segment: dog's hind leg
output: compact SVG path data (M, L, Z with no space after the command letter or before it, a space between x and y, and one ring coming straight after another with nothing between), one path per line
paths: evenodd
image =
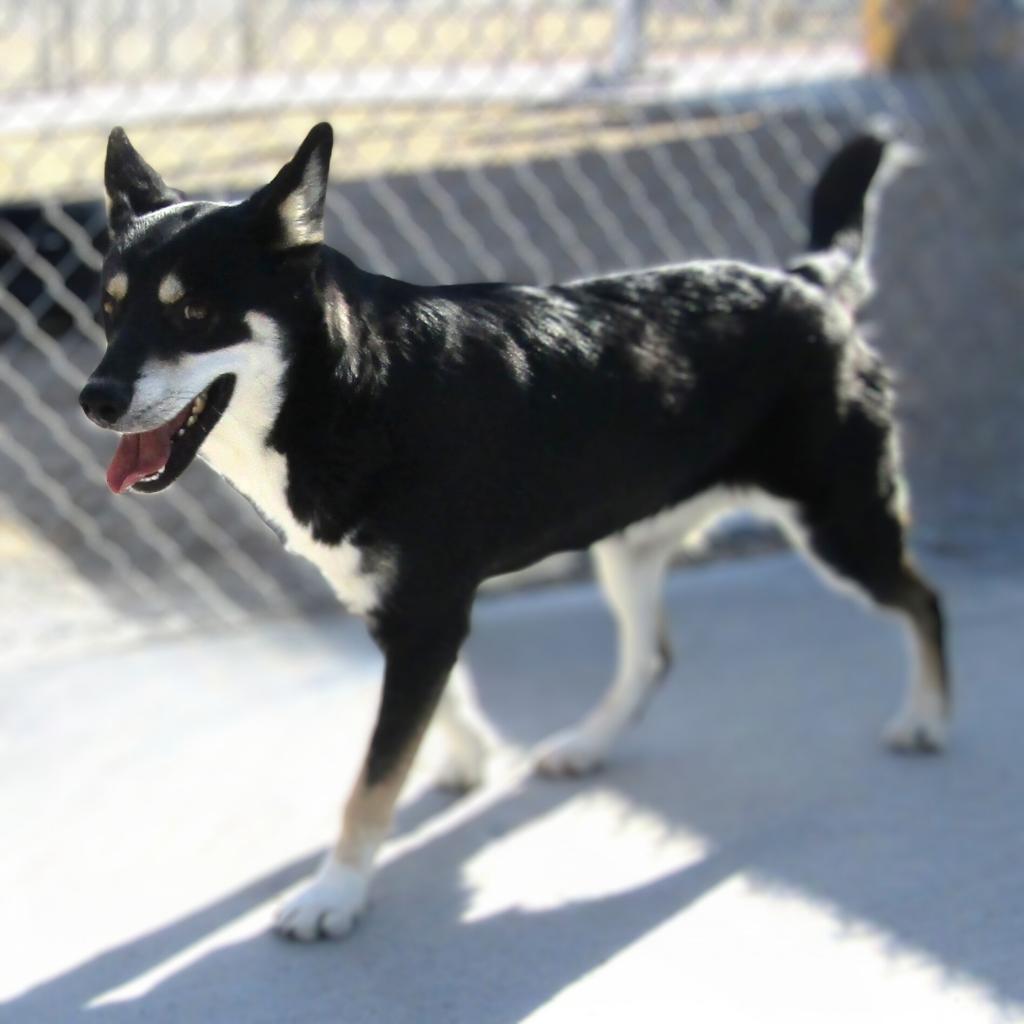
M905 547L904 528L893 502L873 497L869 500L807 509L804 516L807 545L814 557L842 580L849 581L884 608L901 614L909 626L916 663L902 706L883 731L883 739L891 748L902 751L938 751L946 744L951 698L944 637L944 624L939 595L912 564Z
M662 601L665 571L680 538L680 533L673 533L667 538L660 538L658 543L640 543L626 535L619 534L598 543L592 550L597 579L611 607L618 629L618 668L613 683L599 704L580 724L545 741L536 756L537 771L550 776L582 774L598 767L605 759L617 736L640 712L655 686L667 673L671 659Z
M434 770L436 783L442 788L457 791L465 791L478 785L483 781L488 762L502 746L499 736L481 709L470 669L464 657L460 656L453 669L439 703L431 728L442 749L439 763Z
M890 748L900 751L939 751L945 745L951 708L951 697L944 638L944 622L940 599L934 588L911 565L905 565L897 589L890 597L890 603L904 613L910 623L917 661L916 672L911 678L902 707L888 723L883 733L883 739Z

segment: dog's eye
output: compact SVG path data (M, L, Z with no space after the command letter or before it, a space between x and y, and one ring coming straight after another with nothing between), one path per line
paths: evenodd
M192 302L186 304L183 309L183 314L186 320L196 321L201 320L206 318L208 314L208 309L204 304Z

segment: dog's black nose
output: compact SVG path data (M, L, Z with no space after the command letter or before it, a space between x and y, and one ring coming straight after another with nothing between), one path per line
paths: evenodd
M120 420L129 407L132 397L132 390L129 386L111 379L100 378L88 382L81 392L79 398L80 404L87 417L101 427L111 427Z

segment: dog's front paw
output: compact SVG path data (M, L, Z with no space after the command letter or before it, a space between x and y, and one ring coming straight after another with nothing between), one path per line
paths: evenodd
M555 735L541 743L534 756L535 771L544 776L551 777L579 776L590 773L601 767L607 755L607 741L583 729L572 729Z
M484 781L486 770L486 757L465 757L448 751L433 767L431 772L433 783L437 788L446 792L461 794L480 786Z
M466 731L457 732L451 730L442 736L443 742L439 744L440 750L432 769L433 782L439 789L459 793L466 792L479 786L485 781L489 765L499 749L496 740L489 735L477 734Z
M315 878L282 904L275 913L274 928L278 933L288 938L309 943L324 938L340 938L352 929L367 904L369 881L367 875L336 861L329 855Z
M895 752L904 753L939 753L945 748L948 734L948 723L946 717L938 710L927 713L917 708L906 708L901 711L888 723L883 731L882 738L885 745Z

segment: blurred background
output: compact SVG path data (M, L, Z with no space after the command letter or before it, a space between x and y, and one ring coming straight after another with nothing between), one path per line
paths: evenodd
M329 201L329 241L369 269L422 282L492 279L544 282L703 256L737 256L771 264L801 249L808 191L828 153L868 118L887 114L924 158L886 194L875 257L881 291L869 314L876 340L900 374L900 409L915 497L918 546L983 554L1015 543L1024 511L1024 431L1019 430L1022 225L1020 84L1024 10L1016 0L294 0L42 0L33 4L0 0L0 641L11 658L52 652L66 645L322 606L330 597L314 572L287 556L247 506L203 466L158 500L109 496L102 478L111 440L87 426L74 399L103 344L96 318L105 215L100 192L105 136L118 123L170 183L197 194L236 197L268 180L316 119L332 120L337 135Z
M464 1024L641 1020L1009 1023L1024 1020L1021 844L1024 623L1024 344L1024 4L1019 0L23 0L0 0L0 857L5 948L0 973L0 1018L21 1024L165 1022ZM493 278L538 283L712 255L776 264L804 246L808 192L827 157L868 119L887 117L920 156L885 192L873 256L879 291L864 315L872 338L894 368L915 511L914 546L943 591L951 624L957 719L949 755L925 760L882 756L874 741L906 670L898 631L824 590L766 529L735 523L668 583L667 613L679 656L669 682L597 779L545 783L514 774L454 803L433 791L429 765L414 772L382 861L371 920L345 945L302 951L268 939L269 903L312 869L335 824L335 808L358 764L376 706L381 662L359 623L342 617L316 571L286 554L248 506L200 462L164 496L114 498L103 483L113 441L84 421L76 395L104 346L96 317L105 221L101 184L106 135L118 123L169 182L196 194L237 197L267 181L319 119L337 132L328 202L328 240L369 269L426 283ZM479 602L468 647L486 708L520 750L579 718L607 685L616 654L608 611L588 585L527 588ZM527 581L585 579L585 555L551 561Z

